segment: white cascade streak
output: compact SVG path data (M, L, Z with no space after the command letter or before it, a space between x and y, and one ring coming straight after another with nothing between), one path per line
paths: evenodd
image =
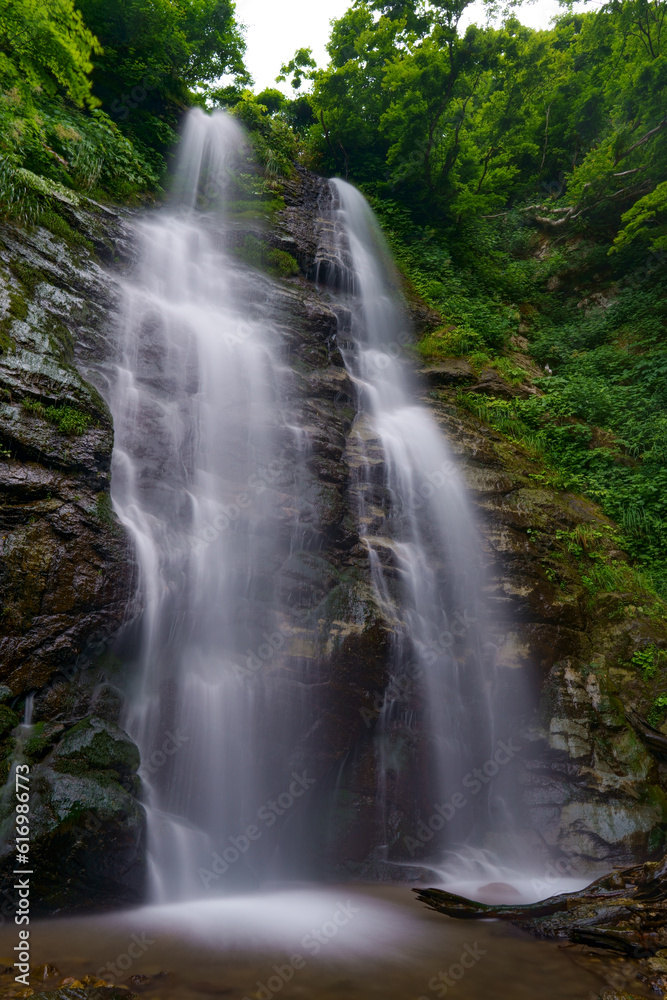
M255 734L262 731L263 701L262 686L240 675L238 667L274 623L253 621L256 582L266 562L277 556L277 544L262 533L263 496L249 497L249 483L259 467L271 457L275 442L275 402L281 376L280 339L260 301L252 311L246 304L253 296L250 276L223 251L225 223L220 213L195 211L202 200L207 208L223 190L243 141L240 129L227 115L193 112L188 119L176 174L176 206L140 224L141 267L126 285L120 356L110 400L116 429L112 496L118 514L135 542L143 604L136 685L125 724L142 751L144 781L149 790L149 854L154 898L175 899L204 894L207 886L198 869L211 870L215 853L223 854L265 797L262 752Z
M478 855L490 836L511 833L512 821L505 780L472 784L468 773L494 758L497 739L509 737L519 715L507 711L493 643L489 642L484 597L485 580L480 539L466 491L444 434L429 408L415 401L419 388L408 371L404 355L413 335L398 292L388 252L371 209L359 191L345 181L331 181L331 204L325 212L325 234L332 243L345 306L339 337L346 366L357 386L359 409L350 460L356 467L356 491L360 532L370 554L377 600L395 623L394 678L382 712L379 769L386 838L395 822L389 779L397 777L393 733L411 724L404 704L411 701L428 739L421 774L425 822L433 812L429 849L414 862L464 844ZM457 792L468 808L446 807Z

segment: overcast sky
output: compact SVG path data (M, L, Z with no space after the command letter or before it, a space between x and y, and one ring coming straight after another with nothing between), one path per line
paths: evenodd
M330 20L340 17L351 4L350 0L262 0L236 0L238 20L247 26L247 64L259 89L276 86L274 82L282 64L289 61L298 48L311 47L320 67L328 62L325 47L329 34ZM537 2L523 7L518 15L521 21L535 28L547 28L550 20L558 10L557 0L537 0ZM476 19L474 15L466 17L466 24ZM484 10L480 3L474 6L479 10Z

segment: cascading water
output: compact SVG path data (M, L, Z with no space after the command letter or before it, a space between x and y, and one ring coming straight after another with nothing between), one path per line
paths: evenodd
M488 772L501 768L494 759L499 739L510 737L522 706L515 703L511 712L496 666L497 648L490 642L483 597L484 577L479 536L462 481L443 434L429 409L415 401L419 389L406 370L404 348L411 338L410 324L394 285L388 251L370 207L358 190L342 180L334 180L325 198L320 267L342 287L339 339L344 362L358 390L358 411L348 459L354 470L360 535L369 553L377 601L395 626L392 677L380 719L379 778L386 844L399 823L393 815L391 783L396 777L399 734L413 728L415 714L427 736L414 777L422 787L426 812L411 841L424 829L432 842L418 860L443 858L443 847L451 851L465 844L467 868L492 871L487 846L516 831L505 780L476 779L471 773L489 761ZM398 852L410 857L402 842Z
M124 723L141 748L149 818L149 851L154 899L179 900L233 887L249 887L281 876L281 842L271 822L251 837L249 823L294 780L294 766L317 727L318 709L307 670L281 669L279 655L267 666L260 651L285 649L291 630L278 590L291 553L322 544L301 522L299 495L309 450L308 431L290 409L296 375L286 364L275 285L229 253L235 231L221 209L244 138L231 117L194 111L189 115L176 174L172 207L139 224L140 268L126 284L116 371L108 394L116 428L112 492L115 508L134 541L140 571L144 613L125 638L136 664L136 683ZM397 730L419 730L414 748L415 817L431 802L449 802L470 769L488 758L507 729L498 727L498 688L492 647L486 640L479 545L465 492L441 433L426 407L418 404L400 355L410 328L392 286L381 237L368 205L354 187L333 181L328 214L333 268L348 276L348 287L338 294L339 344L347 370L358 389L358 410L347 452L361 537L370 560L377 604L394 624L393 676L380 718L378 824L387 843L394 823L392 786ZM500 782L450 823L441 843L483 846L503 801ZM292 500L277 500L263 473L278 454ZM287 837L292 858L300 854L299 837L313 837L316 826L292 824Z
M142 750L144 783L149 787L149 855L156 899L184 898L215 888L201 871L216 874L230 860L238 862L224 884L250 884L268 874L262 866L275 848L269 837L253 851L253 872L233 846L260 805L282 786L274 755L282 727L289 727L289 710L281 720L270 711L271 680L240 669L263 643L285 644L271 603L280 565L291 542L272 530L271 512L259 474L280 450L292 448L292 465L299 466L300 436L281 415L283 369L280 337L271 323L270 285L236 262L224 249L228 226L215 202L224 198L228 177L244 141L234 120L220 113L209 116L197 111L189 115L177 170L173 206L140 225L141 268L125 288L121 356L110 398L116 431L112 495L117 512L134 540L139 564L144 607L137 644L137 682L125 724Z

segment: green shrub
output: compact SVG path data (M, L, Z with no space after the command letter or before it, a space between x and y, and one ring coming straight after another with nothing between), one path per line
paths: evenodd
M284 278L290 277L299 273L299 265L295 258L287 252L272 248L265 242L253 234L246 234L242 245L236 248L235 253L249 265L259 270L264 270L275 277Z
M22 404L24 409L55 425L60 433L71 436L79 436L85 433L92 424L92 419L90 415L69 405L55 406L44 406L41 402L28 399L23 399Z
M667 715L667 695L662 695L655 699L651 709L648 714L647 720L649 724L657 728L659 728L664 722Z
M125 200L158 189L159 176L145 155L123 135L113 121L101 110L82 110L57 97L41 95L29 102L15 91L0 94L0 202L3 214L27 223L36 222L45 211L58 213L60 206L77 207L84 195L99 199Z

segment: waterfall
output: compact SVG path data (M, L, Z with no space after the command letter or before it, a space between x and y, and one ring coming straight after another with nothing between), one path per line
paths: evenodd
M231 252L240 231L224 213L244 151L243 133L227 114L195 111L188 116L169 205L137 223L138 265L124 283L124 306L118 324L117 361L108 395L115 426L112 501L135 546L143 611L124 639L134 671L125 726L140 747L148 817L150 873L154 900L179 900L254 886L285 876L284 850L297 860L287 874L304 877L299 860L336 803L331 780L302 822L289 812L314 780L304 771L311 734L318 732L317 669L312 677L290 650L296 613L280 589L290 558L324 543L300 511L310 446L306 417L292 406L299 374L289 367L277 285ZM387 844L396 802L391 789L397 732L410 733L416 816L404 818L404 828L428 818L429 803L448 803L471 767L492 757L496 740L508 734L499 724L498 679L485 622L479 541L464 487L441 432L406 372L402 351L411 334L377 225L363 197L346 183L333 182L325 225L330 245L318 257L319 277L345 275L332 299L340 319L338 340L345 366L358 391L357 412L346 452L359 533L370 563L376 603L393 630L392 676L379 721L377 827ZM482 845L503 804L502 783L493 783L433 843ZM340 774L345 761L337 760L330 770Z
M460 851L453 867L460 867L462 846L467 867L473 856L479 869L490 868L486 846L517 829L508 790L509 774L498 778L498 741L511 737L521 706L510 707L496 663L497 649L491 640L484 595L485 579L479 533L461 476L442 431L429 408L417 400L420 388L407 365L406 348L412 340L411 326L399 293L390 255L373 213L362 194L347 182L333 180L323 202L318 271L327 283L339 286L334 298L340 304L339 345L348 371L357 386L358 411L349 451L360 535L368 551L377 601L394 627L392 672L379 721L379 798L383 815L385 846L401 820L395 816L391 785L396 779L396 745L417 727L425 739L413 774L423 796L422 819L388 856L409 861L405 845L422 839L429 848L416 859L442 860L445 849ZM472 773L486 764L494 780L483 771L481 781Z
M172 203L139 225L140 268L126 283L117 370L110 397L116 432L112 477L114 506L133 539L139 565L143 608L136 644L135 683L125 724L142 751L142 779L148 791L149 855L154 899L186 898L217 890L220 870L230 868L224 885L252 885L264 876L275 844L268 835L248 852L246 827L264 802L283 789L274 756L289 714L277 719L271 709L272 679L253 667L264 663L262 649L279 650L287 642L273 602L279 567L291 542L275 530L264 471L282 449L292 447L292 465L299 465L300 436L280 411L285 392L280 335L273 326L270 283L237 262L226 249L225 190L243 145L243 133L229 116L195 111L189 116L181 148Z

